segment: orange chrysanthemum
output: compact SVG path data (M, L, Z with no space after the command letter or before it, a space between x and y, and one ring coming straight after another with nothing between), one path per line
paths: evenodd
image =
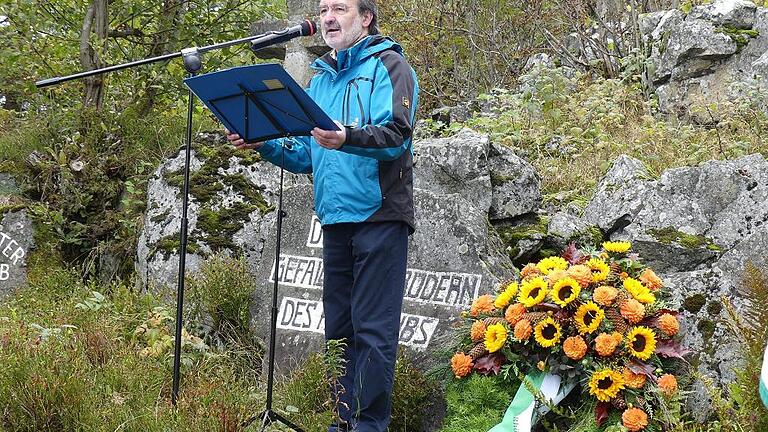
M494 309L494 299L492 295L483 295L475 299L470 309L470 313L473 317L477 317L481 313L491 313Z
M451 365L454 375L458 378L464 377L470 373L473 367L472 358L462 352L457 352L459 353L454 354L451 360Z
M615 331L610 335L616 340L617 344L619 344L623 341L624 337L623 334L617 331Z
M665 334L669 336L673 336L677 334L679 330L679 323L675 316L671 314L666 313L661 315L658 319L658 328L662 330Z
M528 339L531 335L533 331L532 325L529 321L525 319L520 319L516 324L514 328L514 337L518 340L523 341Z
M541 273L537 266L533 263L529 263L522 269L520 274L523 279L530 277L534 277L540 275Z
M631 371L628 367L624 367L623 372L623 376L626 386L630 388L639 389L645 385L646 381L646 374L636 374Z
M640 322L644 318L645 312L645 306L638 301L634 299L630 299L621 304L620 309L621 315L629 322L633 324Z
M628 409L623 412L622 417L622 425L632 432L636 432L641 430L645 428L648 424L648 418L646 413L642 410L638 408L634 407Z
M568 272L566 270L560 269L552 269L547 275L547 279L549 283L550 288L551 287L558 281L568 276Z
M595 339L595 349L600 356L606 357L612 355L615 351L618 344L615 338L610 334L604 333L600 333Z
M517 323L521 318L524 313L526 313L526 307L520 303L515 303L507 308L505 312L505 318L509 324L513 326L517 324Z
M596 288L593 294L593 298L595 302L603 306L609 306L613 303L616 298L618 294L618 290L616 288L609 286L601 286Z
M568 268L567 272L569 276L578 281L581 286L584 287L588 286L593 280L592 272L591 268L585 265L575 265Z
M581 336L573 336L565 339L563 346L565 354L572 360L579 360L583 358L587 350L587 346L585 342Z
M661 288L663 285L662 279L658 277L652 269L647 268L640 274L639 279L643 285L650 289L651 291L655 291Z
M471 337L472 341L477 342L484 340L485 337L486 327L485 323L482 321L476 321L472 324L471 331Z
M674 375L668 374L664 374L659 378L658 383L659 390L667 397L674 395L678 389L678 384L676 379Z

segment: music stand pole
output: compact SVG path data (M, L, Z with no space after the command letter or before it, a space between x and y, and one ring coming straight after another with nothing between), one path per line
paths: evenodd
M173 407L177 405L180 380L180 371L183 319L183 312L185 280L185 267L188 237L188 213L190 170L192 135L192 120L194 105L194 94L190 88L188 95L188 108L187 117L184 174L182 214L180 232L180 249L177 292L177 303L175 337L172 392L171 396ZM198 51L194 48L182 51L184 67L191 76L195 76L203 66Z
M245 421L242 426L245 428L257 419L260 419L262 424L262 432L272 423L279 422L297 432L304 432L301 428L292 423L283 416L273 410L273 397L275 358L277 316L278 310L277 306L278 288L279 281L278 277L279 265L281 253L281 244L282 224L283 218L287 216L283 209L284 170L285 160L285 145L281 143L281 153L280 176L278 198L276 237L273 283L272 303L271 308L270 333L268 363L267 393L265 410L257 416L254 416Z

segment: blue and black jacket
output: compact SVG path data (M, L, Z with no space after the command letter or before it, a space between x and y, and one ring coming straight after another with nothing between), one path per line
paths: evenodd
M346 125L347 139L339 150L329 150L319 146L312 137L297 137L292 147L285 147L285 169L297 173L313 173L315 211L322 225L353 222L404 221L414 230L412 133L418 98L418 85L415 73L403 56L401 47L391 39L378 35L367 37L348 49L339 51L335 60L328 53L311 64L316 73L310 82L307 92L328 115ZM278 165L281 161L280 140L270 140L258 150L264 158Z

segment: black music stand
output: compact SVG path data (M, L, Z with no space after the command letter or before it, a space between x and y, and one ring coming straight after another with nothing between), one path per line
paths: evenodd
M230 131L238 133L246 143L251 143L275 138L295 136L307 136L315 126L325 130L339 130L338 126L327 115L286 72L279 64L260 64L249 66L239 67L188 78L183 81Z
M188 78L183 81L230 131L238 133L247 144L281 137L306 136L315 127L327 130L339 130L338 126L325 113L287 73L282 67L276 64L262 64L235 68ZM262 413L245 421L244 427L258 419L262 420L262 431L270 424L278 421L298 432L303 431L272 409L277 312L278 280L277 273L279 265L281 243L282 221L286 215L282 209L282 202L285 156L285 146L281 146L280 181L278 198L275 267L271 313L266 408ZM186 245L186 238L181 242Z

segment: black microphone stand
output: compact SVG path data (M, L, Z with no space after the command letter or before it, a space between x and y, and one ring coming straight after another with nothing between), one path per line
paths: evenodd
M185 69L192 77L202 69L202 53L239 44L250 43L253 50L284 42L295 37L314 34L316 27L314 23L308 20L298 26L290 27L280 31L267 32L261 35L247 37L208 46L188 48L178 52L74 74L67 76L51 78L35 82L36 88L43 88L69 81L175 58L182 57ZM181 345L186 256L188 237L188 215L192 127L192 118L194 106L194 94L190 88L188 95L188 106L186 130L182 220L180 230L180 251L178 276L175 347L174 351L173 380L171 399L174 407L177 405L180 379ZM271 423L279 421L297 432L304 432L282 416L272 410L272 396L274 373L274 355L277 313L277 278L276 276L273 296L268 379L266 410L259 416L263 423L262 431ZM280 175L280 187L278 211L275 268L276 273L279 264L280 248L280 239L283 213L282 208L282 200L284 153L284 147ZM256 419L250 419L249 423Z

